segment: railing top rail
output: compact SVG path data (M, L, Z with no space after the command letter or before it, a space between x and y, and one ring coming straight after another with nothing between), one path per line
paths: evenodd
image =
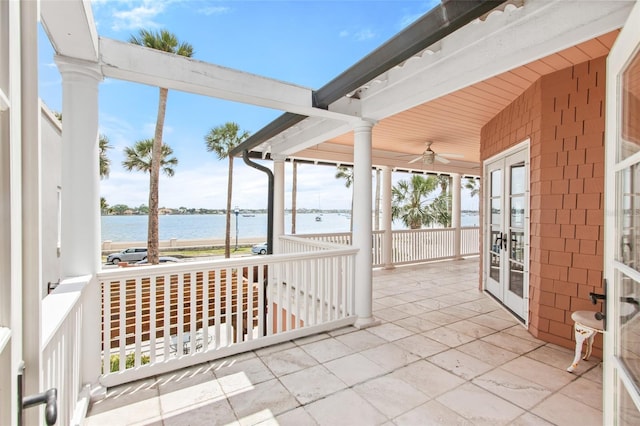
M92 282L92 275L85 275L87 276L76 277L63 280L52 293L46 296L42 301L41 312L42 310L41 327L41 348L45 348L49 343L57 331L68 315L80 299L86 287Z
M346 231L348 232L340 232L322 233L318 233L296 234L290 234L284 235L287 237L292 237L307 238L318 237L339 236L347 236L351 235L351 232Z
M180 273L197 272L209 269L240 268L250 266L285 263L291 261L298 260L355 255L358 249L337 245L333 245L331 249L310 252L272 255L257 257L244 257L232 259L219 259L199 261L193 261L171 264L150 265L121 268L110 270L103 270L97 274L98 280L128 278L130 279L147 277L151 275L159 275Z
M340 244L321 241L310 240L308 236L303 237L301 236L284 235L279 238L285 241L291 241L310 246L327 249L341 249L345 247L345 244ZM324 236L331 235L342 235L340 234L324 234ZM317 235L323 235L322 233Z

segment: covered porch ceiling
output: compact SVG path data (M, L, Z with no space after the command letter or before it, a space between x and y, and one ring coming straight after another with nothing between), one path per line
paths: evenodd
M542 76L608 54L620 30L615 30L474 84L429 102L424 103L381 120L373 127L373 156L375 165L386 165L403 170L423 170L441 172L454 170L469 175L478 175L480 171L480 129L492 118L512 102ZM351 163L353 159L353 132L350 131L294 154L293 157L306 160ZM451 163L426 165L420 161L408 163L423 154L426 141L433 141L431 149L447 158Z

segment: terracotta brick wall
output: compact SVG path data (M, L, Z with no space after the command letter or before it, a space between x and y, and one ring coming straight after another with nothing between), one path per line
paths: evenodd
M529 329L531 333L541 339L567 347L574 347L571 313L576 310L596 310L587 297L590 291L602 292L603 248L604 132L605 56L542 77L484 127L481 134L481 159L486 159L530 137L530 218ZM593 353L601 355L602 342L598 337Z

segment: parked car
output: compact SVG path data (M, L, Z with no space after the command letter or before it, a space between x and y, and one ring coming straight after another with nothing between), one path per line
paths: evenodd
M107 263L112 264L117 264L120 262L130 262L128 263L144 260L147 258L147 248L129 248L117 253L113 253L107 256Z
M252 247L252 253L255 254L266 254L267 252L267 242L262 242L264 243L257 244Z
M181 260L177 258L169 256L159 256L159 263L163 263L178 262ZM144 258L146 259L136 262L136 265L143 265L148 263L148 259Z

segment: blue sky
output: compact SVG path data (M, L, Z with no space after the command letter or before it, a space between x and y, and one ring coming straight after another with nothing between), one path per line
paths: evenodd
M168 29L181 40L193 44L196 59L316 89L322 86L376 48L433 7L435 0L394 1L324 0L271 1L123 0L93 0L92 7L99 35L125 41L140 29ZM168 207L223 208L226 203L227 162L206 151L203 137L211 128L229 121L236 121L242 129L254 133L283 112L173 91L169 91L163 140L173 148L179 163L172 178L160 177L160 205ZM111 205L120 203L136 206L148 203L148 176L139 172L125 172L121 166L123 149L138 140L152 137L157 113L158 88L106 78L100 85L100 133L108 137L113 148L108 154L112 164L109 178L101 181L101 193ZM342 181L335 179L335 167L300 165L298 169L298 208L349 209L351 204L351 194ZM265 175L247 167L239 158L235 161L233 205L249 209L266 207L266 180ZM39 78L41 98L52 110L61 111L61 78L53 63L53 49L41 31ZM286 164L286 207L291 205L291 166ZM407 177L394 173L394 180Z

